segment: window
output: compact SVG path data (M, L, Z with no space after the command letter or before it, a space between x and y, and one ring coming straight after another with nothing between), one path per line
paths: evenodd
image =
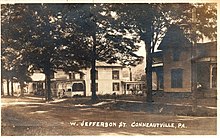
M96 93L98 90L98 83L96 83ZM92 83L91 85L91 93L92 91Z
M113 83L113 91L119 91L120 90L119 83Z
M76 74L74 72L72 75L72 79L75 80L76 78Z
M179 61L180 57L181 51L177 49L174 49L173 52L173 61Z
M141 84L136 84L136 90L140 91L141 89Z
M69 73L69 78L71 81L72 77L72 73Z
M182 87L183 77L183 69L172 69L171 72L171 88L182 88L183 86Z
M132 84L127 84L127 90L133 90L134 89L134 85Z
M96 69L96 73L95 76L96 74L95 79L98 80L98 71ZM90 70L90 78L92 78L92 70Z
M72 91L83 91L84 89L84 87L82 83L74 83L72 86Z
M70 79L75 80L76 78L75 77L75 73L69 72L69 79L72 80Z
M112 73L112 79L117 80L115 79L119 79L119 71L115 70L113 70Z

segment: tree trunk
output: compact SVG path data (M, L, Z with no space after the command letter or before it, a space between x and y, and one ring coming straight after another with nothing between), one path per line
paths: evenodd
M24 80L20 80L20 86L21 92L20 93L20 97L24 97Z
M50 68L51 67L47 66L45 68L46 84L46 99L47 101L51 101L52 100L51 89L51 76L50 78L51 74Z
M20 97L24 97L24 88L25 84L24 83L26 79L25 77L27 72L27 66L23 64L21 66L20 64L20 69L19 70L20 74L21 74L19 79L21 92L20 93Z
M153 101L152 98L152 65L153 61L152 56L151 50L152 52L152 46L153 34L154 36L153 31L153 17L154 19L151 7L150 8L148 13L149 13L148 17L149 16L146 22L146 27L147 25L145 37L146 53L147 54L146 57L146 71L145 69L146 75L147 90L147 94L146 101L151 103Z
M151 53L148 53L147 60L146 68L147 74L146 75L147 79L146 77L147 83L147 97L146 101L148 102L152 102L153 101L152 96L152 58Z
M9 78L7 78L6 82L7 80L7 95L10 96L9 85Z
M1 77L1 95L4 96L4 82L3 82L3 78ZM2 76L2 75L1 75Z
M192 56L191 63L192 79L191 85L192 95L193 101L192 112L197 112L197 107L198 109L197 104L197 66L196 59L192 57L197 57L196 48L197 44L195 43L197 43L196 36L196 10L195 6L192 10L192 21L193 21L192 25L193 29L192 27L192 32L194 37L193 38L193 45L191 47L191 58Z
M42 95L40 96L45 97L45 101L48 101L48 97L47 86L47 79L46 77L44 82L45 84L45 90L42 89L42 91L45 92L40 94ZM45 74L45 76L46 76L46 75Z
M92 62L91 75L91 83L92 97L91 96L92 100L92 101L96 101L97 100L96 89L96 80L95 75L96 77L95 65L96 67L95 62L97 60L93 60Z
M129 71L130 75L129 74L130 80L131 82L132 80L132 73L131 68L130 66Z
M52 96L51 91L51 84L50 75L47 75L46 78L46 82L47 80L46 84L47 98L48 101L51 101L52 99L52 98L51 94Z
M11 95L14 96L14 92L13 83L13 76L11 79Z
M152 58L151 47L152 49L151 45L151 41L149 42L145 42L146 48L146 54L147 52L146 59L146 66L145 70L146 76L146 80L147 86L146 84L147 88L147 95L146 100L147 102L151 102L153 101L152 96L152 62L153 64ZM149 37L145 37L148 39L149 39Z
M96 89L96 37L94 34L93 39L93 44L92 55L92 59L91 63L92 61L91 66L92 64L91 73L91 87L92 95L91 99L92 101L96 101L97 100Z

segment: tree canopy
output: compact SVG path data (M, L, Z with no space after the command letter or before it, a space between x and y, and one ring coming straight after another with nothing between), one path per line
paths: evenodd
M137 51L139 46L134 43L138 41L138 36L133 34L129 37L123 37L130 34L125 28L119 28L120 23L116 23L116 19L113 17L114 13L108 9L108 5L98 4L15 4L9 5L2 5L2 25L3 31L2 35L3 51L9 47L13 50L17 51L22 57L17 60L24 62L19 64L18 66L25 64L29 71L40 70L45 73L47 82L47 88L48 98L50 98L50 75L56 71L56 69L62 69L67 72L70 71L78 71L82 68L91 66L95 69L95 64L93 64L96 60L111 63L120 63L124 65L132 65L134 66L142 61L142 57L133 52Z
M55 72L58 69L62 69L67 72L70 71L78 71L84 67L92 67L94 81L95 75L95 63L97 60L109 63L120 63L123 65L130 65L134 66L142 62L143 58L134 53L140 48L137 44L141 41L145 41L146 55L146 67L148 91L148 95L151 97L152 83L152 58L151 54L155 51L156 47L163 38L170 25L174 24L179 26L184 29L186 37L192 41L195 37L199 39L206 37L210 39L216 39L217 34L216 27L217 13L216 4L212 3L177 3L173 4L169 3L151 3L149 4L5 4L1 5L1 19L2 33L1 37L2 47L2 54L1 58L3 71L11 71L21 66L29 71L40 70L45 73L47 80L47 90L50 94L50 74ZM196 24L192 22L192 9L194 6L197 10L196 17ZM192 25L196 26L196 35L192 33ZM8 62L14 63L9 65ZM152 98L147 99L151 101Z

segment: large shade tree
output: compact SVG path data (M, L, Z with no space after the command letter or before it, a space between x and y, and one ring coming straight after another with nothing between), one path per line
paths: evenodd
M74 10L67 14L68 20L75 23L77 35L79 37L82 39L82 45L87 46L87 56L84 56L85 59L90 62L91 70L91 80L92 100L97 100L95 80L96 72L96 61L100 61L108 63L118 63L124 65L130 65L134 66L138 64L142 61L142 57L135 54L139 47L136 43L139 41L140 37L131 29L127 28L123 25L121 25L122 21L117 19L117 15L115 15L115 12L111 11L111 4L77 4L77 9L74 4ZM74 33L72 37L77 37ZM71 10L71 5L70 8Z
M145 45L146 55L146 66L145 70L146 74L147 92L147 99L145 99L149 102L152 102L152 64L153 62L151 54L155 51L155 47L159 42L164 35L166 27L167 21L164 17L165 13L161 12L161 4L116 4L111 8L116 11L119 17L123 22L123 24L130 28L132 31L132 29L139 35L141 40L143 41Z
M24 38L17 33L17 32L21 32L21 28L19 28L19 24L22 19L21 12L24 12L24 6L6 5L1 5L1 29L2 27L1 34L1 63L2 77L0 78L4 78L7 80L10 78L11 84L11 93L13 97L13 82L14 80L20 82L21 86L21 91L20 96L23 96L24 90L24 81L29 81L30 79L28 76L27 68L28 68L27 62L24 55L27 54L28 50L24 50L24 47L27 43L22 39ZM7 83L7 93L9 94L9 86L8 80Z
M4 20L2 20L2 25L3 31L2 32L3 51L10 48L12 50L17 51L19 56L13 58L20 63L18 64L10 64L19 71L13 71L19 74L26 74L27 70L31 71L38 70L42 71L46 75L46 79L47 99L51 100L50 80L51 80L50 76L56 69L63 68L70 70L79 70L80 67L84 66L84 63L80 63L77 59L79 54L75 54L78 52L73 48L80 47L75 45L73 40L72 49L68 49L66 45L69 45L67 37L68 37L69 32L73 33L73 27L65 22L62 17L62 13L65 12L65 5L50 5L50 6L42 4L14 4L10 5L2 5L2 16ZM18 75L18 79L24 82L24 78L22 75ZM14 43L9 43L9 40ZM23 83L20 84L23 86Z

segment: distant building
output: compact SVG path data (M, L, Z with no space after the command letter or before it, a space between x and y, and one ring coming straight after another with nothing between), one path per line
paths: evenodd
M146 88L145 81L122 81L123 94L128 95L144 95L144 93L146 90Z
M26 86L28 94L29 93L31 93L29 92L41 95L44 93L45 87L45 75L42 73L37 72L35 73L31 76L32 82L29 82L27 86Z
M96 93L101 95L106 94L111 94L115 92L118 94L122 94L122 85L121 83L123 79L122 74L122 72L123 66L118 64L108 64L101 62L97 62L96 65ZM87 94L85 95L89 96L92 94L91 91L91 68L87 68L81 71L86 75L84 75L84 79L86 84L86 90Z
M111 94L116 93L117 95L128 94L138 94L142 93L143 85L144 87L144 82L142 81L130 81L123 77L123 66L118 64L109 64L102 62L97 62L96 65L96 94L99 95L103 95L108 94L113 95ZM52 95L53 97L57 97L65 95L69 95L67 96L72 98L73 94L79 94L85 96L90 96L92 95L91 88L91 68L85 68L81 70L80 69L81 73L77 73L71 72L67 73L62 70L56 70L56 72L52 75L51 84ZM45 77L46 76L42 77L42 73L36 73L32 76L33 82L32 82L28 84L29 91L39 95L41 95L45 94ZM39 78L35 77L37 76L41 77Z
M163 89L164 92L191 92L192 83L192 62L191 64L192 53L191 49L192 45L189 41L184 35L182 30L176 26L171 26L168 30L158 49L162 51L154 53L153 58L154 59L153 70L156 74L157 85L157 89ZM211 90L216 91L217 81L217 42L215 41L213 42L201 43L197 43L196 46L197 57L193 57L196 59L197 69L196 74L197 72L197 82L199 87L204 90Z
M84 91L83 95L86 96L90 96L92 95L91 88L91 68L85 68L81 70L81 73L74 73L72 72L66 73L62 70L57 70L52 76L54 77L51 79L51 83L52 95L54 96L58 96L63 95L63 92L65 92L77 90ZM114 92L117 94L123 94L123 88L122 83L123 79L122 72L123 66L118 64L108 64L101 62L97 62L96 65L96 94L100 95L109 94L113 94ZM41 80L37 81L35 77L32 76L32 78L35 78L33 82L29 84L29 90L33 91L34 92L38 92L45 88L45 82L44 84L45 76L43 81ZM37 74L33 75L36 76Z

